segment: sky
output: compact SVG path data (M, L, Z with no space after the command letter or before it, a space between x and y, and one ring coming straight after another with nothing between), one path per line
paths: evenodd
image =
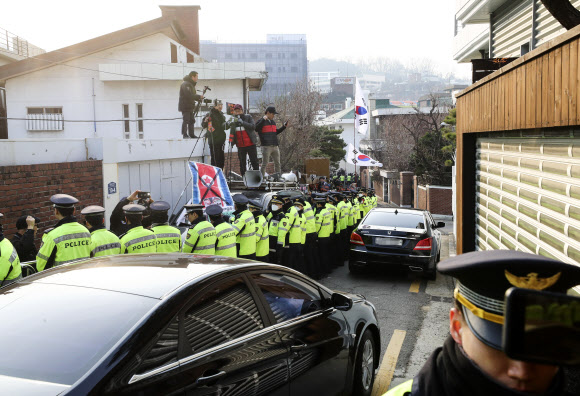
M470 65L458 65L452 58L455 0L368 0L364 1L322 0L265 1L245 0L98 0L3 0L0 16L0 28L5 29L48 51L57 49L156 18L162 16L158 5L200 5L200 39L205 40L216 40L222 42L264 42L267 34L306 34L309 60L324 58L355 61L371 57L383 57L396 58L406 65L415 59L430 58L440 74L453 72L462 77L470 77Z

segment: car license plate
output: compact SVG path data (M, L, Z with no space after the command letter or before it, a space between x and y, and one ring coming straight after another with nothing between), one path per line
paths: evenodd
M388 238L376 237L375 239L375 243L376 245L387 246L401 246L402 244L402 239L394 238Z

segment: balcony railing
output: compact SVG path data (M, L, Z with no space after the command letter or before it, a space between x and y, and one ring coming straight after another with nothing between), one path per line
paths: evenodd
M47 52L36 46L31 44L26 40L4 29L0 28L0 51L5 52L24 57L33 57Z

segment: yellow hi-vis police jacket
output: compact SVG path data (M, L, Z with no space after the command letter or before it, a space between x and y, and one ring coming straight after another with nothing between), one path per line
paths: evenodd
M236 239L236 234L235 229L228 223L224 222L215 226L217 240L215 250L215 255L237 258Z
M211 255L215 255L215 246L217 241L216 230L210 222L202 220L189 229L187 233L187 237L182 248L184 253L190 253Z
M121 244L119 238L114 234L104 228L91 229L91 257L99 257L103 256L120 254L121 248Z
M171 226L167 224L160 224L152 227L151 229L154 233L156 237L157 247L157 252L162 253L170 253L181 252L181 233L179 229L175 227Z
M258 215L260 216L255 217L256 236L256 257L263 257L269 255L269 236L268 223L263 215Z
M0 283L4 282L4 285L7 285L6 281L10 281L17 278L21 276L22 271L19 258L16 250L12 244L8 239L4 238L0 242Z
M251 255L256 253L255 222L253 214L248 210L244 210L236 215L232 225L235 230L237 235L236 242L239 246L238 256L244 256Z
M91 250L91 235L87 228L77 222L73 216L68 216L59 221L54 229L43 235L42 244L37 254L36 261L36 267L39 272L47 268L64 264L78 259L89 258Z
M125 234L121 236L121 254L156 253L156 239L155 235L152 231L145 229L141 226L137 226L128 230Z

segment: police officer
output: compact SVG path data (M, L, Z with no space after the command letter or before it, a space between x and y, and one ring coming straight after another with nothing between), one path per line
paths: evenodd
M210 222L206 221L203 212L203 205L199 204L189 204L184 206L186 210L188 219L191 224L190 228L187 233L182 249L184 253L190 253L210 255L214 255L217 238L216 230Z
M318 264L317 261L316 242L317 238L315 220L315 212L308 200L304 200L304 211L306 234L305 233L304 257L308 275L314 276L317 272L315 268Z
M345 257L345 245L348 246L347 241L346 242L348 208L345 202L345 196L341 193L335 193L334 195L338 202L336 205L338 215L339 231L339 253L341 259L339 265L343 265Z
M332 248L329 253L331 267L338 267L340 259L339 254L340 245L339 236L340 232L339 215L337 209L335 205L336 200L331 193L326 194L326 209L331 213L332 227L330 238Z
M247 207L249 201L247 197L242 194L237 194L233 196L235 209L233 217L232 225L236 232L237 238L238 258L252 259L252 260L256 258L255 222L254 217Z
M157 246L155 234L150 230L144 228L142 224L143 218L143 214L146 209L144 206L137 204L130 204L123 207L123 212L125 216L125 221L129 228L127 232L120 236L121 246L121 254L155 253L157 250Z
M577 395L567 389L567 379L564 370L559 366L520 361L509 358L502 349L502 335L504 319L504 299L506 291L513 287L532 289L564 294L571 288L580 284L580 267L536 255L516 251L496 250L481 252L472 252L448 259L438 264L439 272L456 278L455 303L449 314L450 335L442 347L436 349L414 379L406 382L388 392L389 396L406 394L411 391L413 396L432 395L448 396L453 395L499 395L503 396L530 395ZM558 341L547 338L545 344Z
M269 235L268 224L265 218L261 209L262 208L259 202L254 200L249 200L248 207L250 211L254 217L256 233L256 260L264 262L269 262Z
M216 233L215 255L235 258L237 257L236 238L236 233L234 228L224 220L222 214L223 210L221 206L217 205L211 205L206 208L206 212L212 225L214 226Z
M22 271L17 251L9 240L5 238L3 234L2 221L4 216L0 212L0 287L13 283L22 278Z
M37 253L36 262L37 271L39 271L79 259L90 258L91 235L87 228L77 222L76 218L73 216L75 211L74 204L78 203L77 199L69 195L63 194L56 194L50 198L54 208L54 215L58 221L54 228L49 232L44 234L42 240L42 245Z
M119 239L115 234L105 229L104 218L105 208L95 205L84 208L81 213L85 218L85 225L91 234L91 250L90 257L96 257L120 254L121 248L121 244Z
M168 212L171 208L170 204L164 201L157 201L152 203L149 206L151 212L150 219L152 223L151 228L156 237L157 247L157 252L168 253L174 253L181 252L181 233L179 229L168 224Z
M286 234L288 230L281 221L286 218L283 209L283 200L276 195L272 197L270 204L271 209L266 218L268 223L269 241L269 262L275 264L281 264L281 257L284 244L279 244L278 239L279 231Z
M306 272L308 268L304 265L303 252L303 246L305 242L306 232L305 222L306 222L303 212L304 205L304 201L302 197L296 197L291 201L296 209L296 216L292 224L289 229L288 236L288 259L286 265L291 268L295 269L302 272Z
M317 235L316 247L317 261L314 268L315 272L314 275L316 279L319 279L330 272L330 253L332 248L330 239L330 235L332 231L332 213L325 207L326 201L326 196L314 196L313 199L316 205L315 231Z

